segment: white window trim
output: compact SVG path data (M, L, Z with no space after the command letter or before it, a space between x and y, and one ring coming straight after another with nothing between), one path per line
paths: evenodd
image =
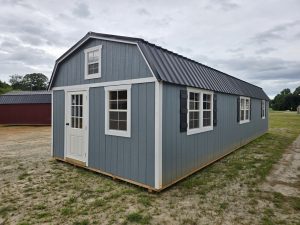
M188 123L187 131L187 135L190 135L205 132L213 130L213 97L214 93L211 91L204 90L195 88L187 88L188 95L187 98L187 112L188 110L187 117L187 125ZM199 107L200 113L199 123L199 128L189 129L189 98L190 92L199 93L200 97ZM203 127L203 94L210 94L211 96L211 126L209 126Z
M85 79L90 79L101 78L101 61L102 45L97 45L99 46L92 47L84 50L85 56ZM99 54L98 69L98 73L92 74L88 74L88 60L87 56L89 52L94 51L96 50L99 50Z
M248 97L246 97L240 96L240 104L239 111L240 109L239 115L240 117L241 118L241 100L244 99L245 105L246 108L246 100L249 100L249 110L248 119L241 120L240 118L240 121L239 122L240 124L249 123L250 121L251 105L251 99ZM246 111L247 111L245 107L244 112L244 118L246 118Z
M131 85L120 85L116 86L110 86L104 87L105 93L105 133L106 135L110 135L124 137L131 137ZM119 90L127 90L127 130L125 131L115 130L109 129L109 91L117 91Z
M264 113L263 114L262 119L265 119L266 117L266 101L264 100L262 100L263 104L263 108L262 109Z

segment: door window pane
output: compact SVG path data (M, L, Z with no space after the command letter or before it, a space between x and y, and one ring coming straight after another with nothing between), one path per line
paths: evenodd
M74 94L76 95L71 95L71 121L70 121L72 129L73 128L77 128L82 129L83 127L83 95L81 94Z

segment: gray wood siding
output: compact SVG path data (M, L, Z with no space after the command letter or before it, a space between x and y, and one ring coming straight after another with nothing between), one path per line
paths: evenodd
M131 88L131 136L130 138L105 135L105 109L104 94L104 87L90 88L89 95L89 161L89 167L95 168L105 172L138 182L154 187L154 155L155 129L154 125L155 115L155 83L146 83L144 84L134 84Z
M56 157L64 159L64 137L65 109L65 96L64 91L53 91L53 103L52 101L53 107L53 119L52 123L53 129L53 156Z
M251 98L252 104L252 114L250 123L240 124L237 121L237 96L217 93L217 116L218 120L217 125L213 130L197 134L189 135L185 132L180 133L180 90L186 87L167 84L163 85L163 128L162 163L163 185L166 185L174 181L216 159L247 142L247 141L260 135L266 132L268 128L268 118L261 120L261 100Z
M141 53L136 45L116 42L95 39L91 39L84 44L61 63L58 66L55 78L53 82L53 87L75 85L112 81L151 77L152 75ZM101 64L101 78L86 80L84 78L84 72L85 60L84 49L96 46L98 45L102 45Z

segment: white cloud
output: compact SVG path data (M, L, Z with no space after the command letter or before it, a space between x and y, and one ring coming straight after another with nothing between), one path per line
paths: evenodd
M33 72L44 72L49 78L54 64L54 59L57 58L89 31L140 37L208 65L235 76L257 84L264 88L269 95L273 95L286 87L293 89L299 82L297 75L299 71L300 31L300 16L299 12L300 4L299 0L288 0L283 2L279 0L253 1L222 0L204 1L191 0L188 5L185 1L175 0L158 1L134 0L119 1L115 0L62 1L60 0L46 1L33 0L29 2L20 0L0 0L0 46L0 79L7 80L9 75L17 73L22 74Z

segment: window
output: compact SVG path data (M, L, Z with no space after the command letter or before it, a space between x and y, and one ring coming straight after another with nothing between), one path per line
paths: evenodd
M189 128L192 129L199 128L200 126L200 120L199 122L200 114L200 93L190 92L189 95Z
M200 89L188 88L188 102L187 100L188 107L188 111L187 118L188 126L187 133L188 135L202 132L212 130L213 128L213 120L212 116L213 106L212 101L213 97L213 93L212 92L204 91L200 90Z
M101 53L102 45L94 47L87 49L85 49L85 79L89 79L100 78L101 76Z
M121 136L126 137L130 137L131 129L131 85L120 85L122 86L117 86L105 87L105 134L110 135Z
M265 100L262 100L261 105L262 109L261 107L261 115L262 119L265 119L266 115L266 105Z
M240 97L240 123L245 123L250 121L250 98L246 97Z

